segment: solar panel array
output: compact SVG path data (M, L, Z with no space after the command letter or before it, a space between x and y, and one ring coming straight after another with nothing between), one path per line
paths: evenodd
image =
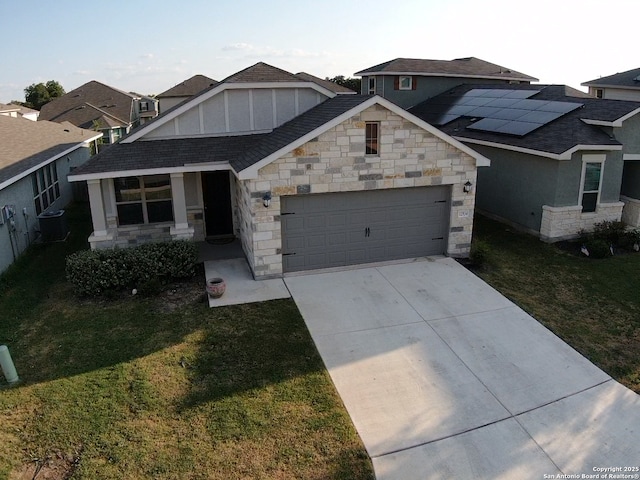
M449 107L441 112L436 123L440 125L446 124L463 116L480 119L466 128L477 130L523 136L572 111L583 106L579 103L539 100L528 98L540 92L537 90L479 89L473 89L454 99L449 99Z

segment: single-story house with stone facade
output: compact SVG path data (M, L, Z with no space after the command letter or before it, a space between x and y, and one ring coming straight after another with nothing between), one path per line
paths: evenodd
M433 255L468 256L471 243L477 167L490 165L486 157L380 96L343 94L261 62L229 77L177 105L96 156L69 177L70 181L87 182L94 230L89 239L92 248L136 245L145 242L172 239L201 240L232 236L239 238L253 275L258 279L299 271Z
M598 222L622 220L633 227L640 227L640 102L600 99L563 85L459 85L409 109L412 114L435 126L491 160L491 167L478 172L476 208L480 212L538 235L542 240L551 242L578 237L582 230L589 231Z

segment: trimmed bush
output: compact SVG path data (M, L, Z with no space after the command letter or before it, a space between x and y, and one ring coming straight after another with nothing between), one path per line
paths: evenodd
M624 223L619 221L604 221L595 224L592 236L597 239L605 241L609 245L621 246L621 244L624 240L626 227Z
M605 240L598 238L593 237L588 239L585 243L586 248L589 252L589 257L592 258L599 259L604 258L611 255L610 246Z
M68 256L66 262L66 276L68 281L73 284L79 294L89 296L97 296L109 291L117 291L135 288L141 285L149 285L170 280L194 276L198 255L196 244L188 241L174 241L172 242L146 244L136 247L123 249L117 248L112 249L80 251Z

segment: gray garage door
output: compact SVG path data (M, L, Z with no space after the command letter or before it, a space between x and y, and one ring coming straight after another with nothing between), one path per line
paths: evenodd
M341 193L291 196L282 197L281 212L284 272L290 272L416 257L445 253L447 245L450 191L448 186L437 186Z

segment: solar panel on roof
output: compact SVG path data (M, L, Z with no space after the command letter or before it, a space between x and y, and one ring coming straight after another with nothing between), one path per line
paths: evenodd
M563 102L533 99L529 98L540 92L539 89L524 89L474 88L457 97L455 96L447 97L433 113L436 125L443 125L455 120L462 116L480 119L468 126L469 129L522 136L582 106L580 103Z

